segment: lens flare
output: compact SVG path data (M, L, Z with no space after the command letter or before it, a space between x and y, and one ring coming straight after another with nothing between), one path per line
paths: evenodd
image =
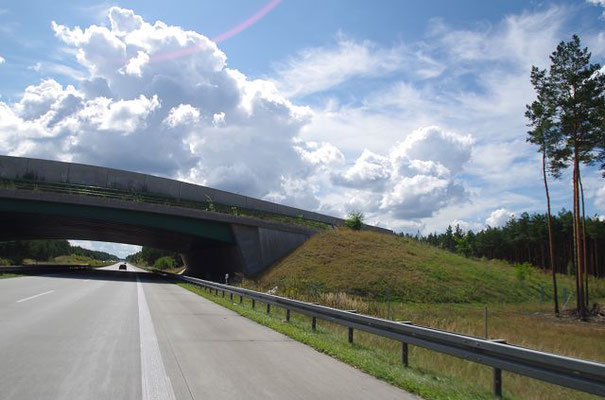
M255 13L239 24L232 28L212 38L215 43L220 43L233 37L245 30L260 20L277 6L283 0L272 0ZM152 62L158 62L177 58L191 54L201 50L200 46L194 46L169 53L157 54L151 57L149 61Z

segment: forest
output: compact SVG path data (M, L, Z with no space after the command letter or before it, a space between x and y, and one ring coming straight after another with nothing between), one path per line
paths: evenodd
M546 214L533 214L523 213L517 218L513 217L502 227L489 227L478 232L465 231L457 225L453 228L449 225L444 233L432 233L427 236L416 235L416 239L470 257L506 260L511 263L529 263L541 269L550 270L548 227ZM573 216L570 211L562 210L556 215L552 215L551 220L553 235L554 265L556 272L575 275L573 221ZM605 221L596 217L586 218L586 252L585 252L587 271L591 276L605 277Z
M101 261L118 260L120 257L104 252L91 250L76 246L71 246L67 240L20 240L14 241L0 242L0 259L3 259L14 265L21 264L23 260L28 259L39 261L50 261L56 257L66 255L76 255L89 257Z

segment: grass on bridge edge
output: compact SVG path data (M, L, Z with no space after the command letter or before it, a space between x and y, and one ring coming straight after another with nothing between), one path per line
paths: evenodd
M427 399L434 400L451 400L490 399L494 398L489 390L479 385L467 383L453 377L439 376L412 367L405 368L402 364L394 362L397 358L381 349L372 348L354 343L349 344L345 335L339 335L330 330L321 327L329 322L317 319L317 331L312 333L310 318L296 313L291 313L291 322L285 322L285 310L275 307L271 307L271 313L267 316L265 305L256 301L256 308L252 310L250 300L244 299L243 305L239 303L239 297L235 296L232 302L226 294L225 298L210 293L200 286L188 283L176 283L180 286L258 323L286 335L295 340L310 346L316 350L335 358L377 378ZM509 399L515 398L508 395L505 389L504 398ZM414 351L410 345L410 351Z

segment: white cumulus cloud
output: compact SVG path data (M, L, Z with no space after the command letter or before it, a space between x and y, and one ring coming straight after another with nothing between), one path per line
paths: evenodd
M355 195L359 196L362 191L371 192L360 196L365 199L360 204L367 210L373 210L394 219L407 219L418 220L432 215L436 211L450 203L458 201L465 197L465 189L456 181L456 177L462 170L464 165L470 158L473 141L470 136L453 133L436 126L431 126L411 131L403 141L393 146L387 155L379 155L365 149L350 168L332 178L334 184L357 190Z
M176 107L174 107L170 110L168 116L162 121L173 129L179 125L190 125L199 122L200 116L200 111L196 108L188 104L181 104Z
M343 159L339 150L328 143L308 143L298 138L301 127L307 124L312 114L308 108L295 105L277 90L274 83L260 79L253 80L226 65L226 56L210 39L199 33L168 25L161 21L148 22L131 10L113 7L108 10L109 26L69 27L53 21L51 25L57 39L73 49L77 61L85 74L76 86L64 86L51 78L27 87L21 99L13 104L1 103L0 151L5 154L47 158L51 154L55 158L153 173L187 180L257 197L272 196L297 205L299 200L315 208L319 203L315 197L316 187L308 182L315 170ZM302 187L310 189L306 197L294 194Z
M501 208L492 212L485 222L487 226L494 227L500 227L505 225L515 214L503 208Z

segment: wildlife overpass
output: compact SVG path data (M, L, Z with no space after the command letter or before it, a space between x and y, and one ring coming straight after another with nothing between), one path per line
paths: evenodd
M258 273L289 253L318 231L342 226L344 221L338 218L194 184L133 172L81 164L0 155L0 240L39 239L67 239L105 241L155 247L175 251L181 254L189 275L218 280L226 273L248 276ZM375 230L390 232L380 228L366 227Z

